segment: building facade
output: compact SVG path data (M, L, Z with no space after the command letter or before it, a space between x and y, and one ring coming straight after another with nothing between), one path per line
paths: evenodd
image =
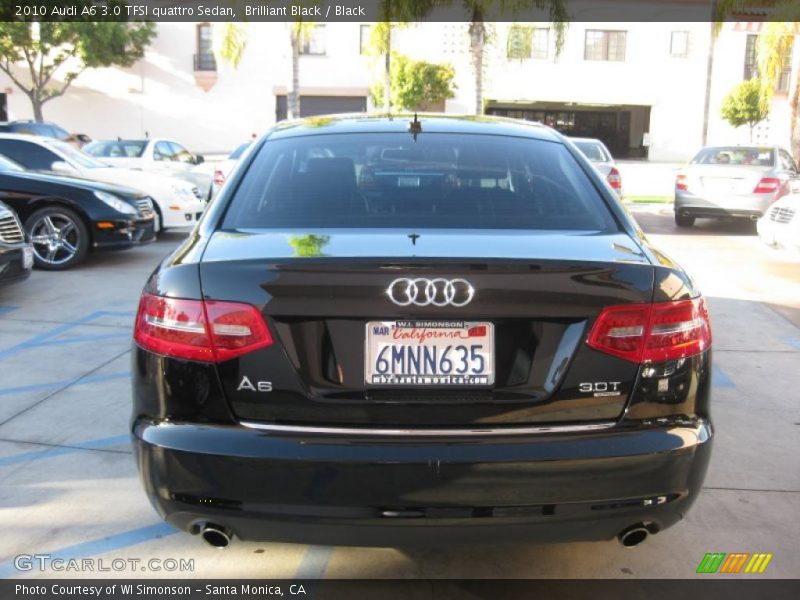
M550 23L490 23L484 70L484 112L544 122L570 135L603 138L616 156L664 161L685 161L702 145L708 57L712 34L709 22L577 22L568 25L562 50L556 53L556 34ZM248 42L238 69L215 58L213 23L161 23L146 56L131 68L86 70L72 85L67 94L45 105L45 118L93 138L161 136L177 139L197 152L225 152L286 116L286 94L292 78L289 23L251 23L244 26ZM368 87L381 79L382 59L368 54L369 23L330 23L317 25L303 47L300 60L300 106L303 116L372 110ZM394 30L393 49L410 57L455 66L457 91L443 106L450 113L473 113L476 107L467 23L422 23ZM758 23L725 23L715 43L707 129L709 144L749 143L749 128L732 129L720 116L721 101L733 86L754 74L754 45L759 29ZM775 98L769 119L756 128L753 142L789 145L789 91L796 78L798 58L795 50ZM32 112L27 97L0 74L0 89L9 119L31 118Z

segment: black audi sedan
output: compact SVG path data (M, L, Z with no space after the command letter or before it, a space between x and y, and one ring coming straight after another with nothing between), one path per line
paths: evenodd
M0 154L0 198L17 212L32 243L35 266L48 270L62 270L70 268L81 262L90 251L122 249L155 240L153 200L137 191L73 176L57 175L53 173L27 170Z
M30 275L33 264L33 253L30 245L27 241L23 228L15 212L6 204L0 201L0 286L21 281L25 279Z
M222 548L234 538L328 544L393 546L471 543L490 541L618 540L631 547L682 519L700 492L710 455L713 430L710 419L711 334L706 304L689 275L648 243L606 182L566 137L538 124L483 117L358 116L309 119L278 125L255 144L192 235L150 276L141 298L134 331L132 432L141 479L154 507L170 523Z

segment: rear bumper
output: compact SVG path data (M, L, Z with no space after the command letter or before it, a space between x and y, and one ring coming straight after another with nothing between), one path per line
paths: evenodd
M400 546L507 541L608 540L632 524L645 523L655 532L680 521L700 490L710 455L712 432L709 422L698 421L685 425L499 437L467 436L441 439L322 436L267 432L240 426L220 426L140 421L134 422L133 437L140 473L146 490L157 511L176 527L196 533L203 521L223 525L241 539L341 545Z
M763 215L775 200L774 195L766 194L738 196L734 195L724 198L708 198L700 196L688 191L676 191L674 204L676 214L689 215L700 217L734 217L757 218Z

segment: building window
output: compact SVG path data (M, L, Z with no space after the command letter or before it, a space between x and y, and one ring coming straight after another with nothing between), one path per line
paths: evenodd
M586 30L585 45L585 52L584 56L585 60L604 61L624 61L626 50L626 31Z
M532 27L517 25L512 25L508 32L507 51L507 59L525 59L531 57L532 47Z
M369 54L370 49L369 45L371 33L371 25L367 24L361 24L360 27L359 50L360 54L363 55Z
M675 57L684 58L688 56L689 50L689 31L673 31L671 34L671 41L670 50L671 56Z
M747 80L758 77L758 58L757 53L758 35L752 34L747 35L744 64L744 79ZM787 54L784 61L783 67L776 83L776 91L780 93L788 93L790 85L791 71L791 49Z
M305 37L301 46L300 53L304 55L326 55L326 49L325 38L326 30L325 25L318 24L313 26Z
M216 71L217 69L215 57L213 51L213 36L212 25L208 23L197 24L196 53L194 56L194 71Z
M549 28L537 28L533 30L532 43L532 52L531 54L532 58L541 59L547 59L549 55Z

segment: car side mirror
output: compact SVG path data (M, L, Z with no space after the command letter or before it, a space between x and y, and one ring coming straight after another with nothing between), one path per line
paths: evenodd
M73 175L77 173L76 169L66 162L64 161L54 161L51 165L50 170L57 173L68 174Z
M204 156L200 155L195 155L194 160L195 164L198 165L203 164L205 161Z

